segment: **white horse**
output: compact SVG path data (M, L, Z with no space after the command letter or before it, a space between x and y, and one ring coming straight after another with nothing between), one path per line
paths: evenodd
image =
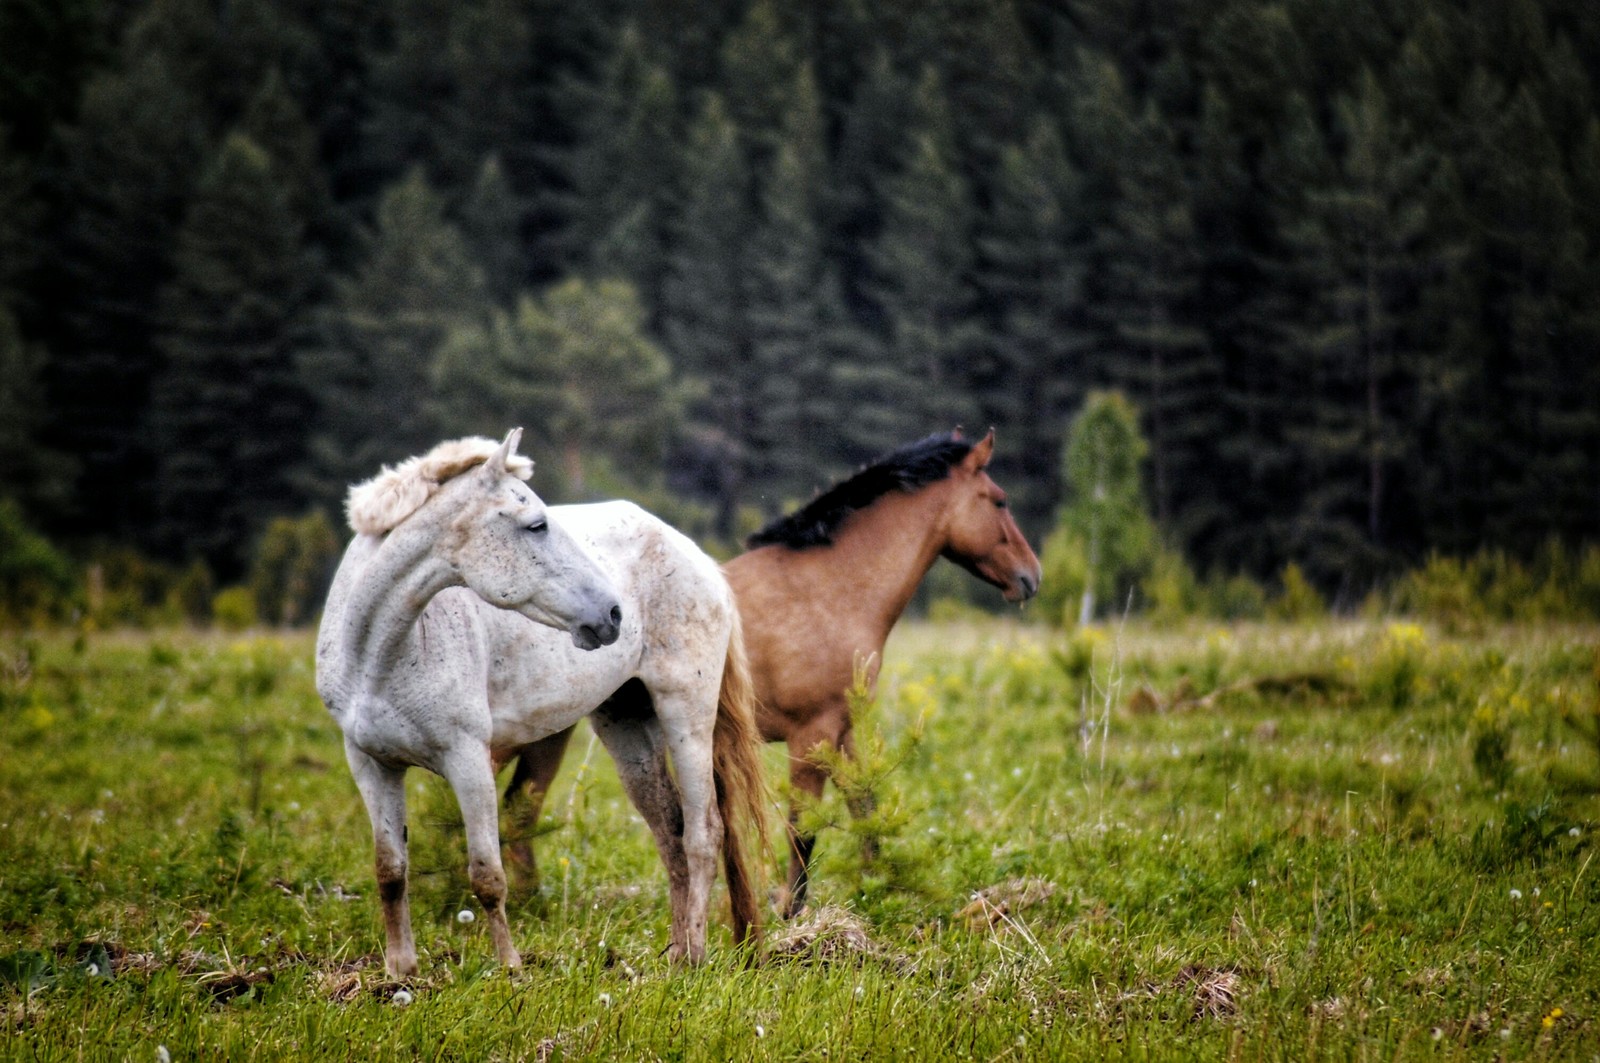
M499 444L481 437L447 442L350 490L346 508L355 537L344 555L327 600L317 643L317 689L344 733L347 759L371 819L386 935L386 970L396 977L417 973L407 901L405 771L412 765L432 770L452 784L465 822L472 888L485 910L497 957L506 967L520 964L504 915L506 883L500 853L495 772L515 751L586 716L614 759L628 794L651 828L670 880L671 959L702 961L717 852L723 850L736 938L743 942L755 927L757 907L736 825L763 828L758 737L743 643L731 591L715 563L680 533L628 502L547 508L526 484L533 462L515 454L520 428Z

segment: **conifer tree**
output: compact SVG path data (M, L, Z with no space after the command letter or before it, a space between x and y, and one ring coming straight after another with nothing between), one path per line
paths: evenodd
M906 434L954 426L976 413L967 396L966 363L976 342L973 239L977 220L967 183L957 167L948 112L939 78L930 67L917 85L915 121L900 169L884 182L884 225L869 249L873 275L872 295L883 317L884 357L898 374L919 383L903 404Z
M631 22L619 33L614 48L599 67L593 82L571 75L565 80L562 97L570 100L571 123L581 131L577 143L562 154L564 177L571 190L561 204L568 221L566 257L576 271L590 277L616 277L630 280L651 309L662 305L670 220L678 191L678 97L667 70L651 60L643 34Z
M495 310L485 323L466 323L452 330L433 364L434 417L444 434L501 432L513 424L527 427L530 453L542 448L561 457L556 477L541 477L541 492L571 499L586 498L588 469L602 460L639 486L651 483L680 409L667 355L645 336L643 308L626 282L571 279L536 297L522 295L513 313Z
M143 428L159 356L155 346L157 293L171 269L171 241L206 153L199 107L174 78L163 52L135 54L94 78L86 88L77 125L61 132L62 192L68 205L57 248L47 265L60 310L46 372L50 417L47 441L80 460L82 472L73 497L93 504L94 532L147 544L151 518L153 455Z
M996 460L1002 470L1018 469L1022 475L1006 477L1020 486L1009 494L1022 522L1045 519L1059 496L1056 484L1058 444L1071 412L1080 405L1089 374L1084 283L1087 265L1081 177L1068 159L1060 133L1051 120L1040 115L1025 142L1008 146L1001 152L991 206L980 241L983 263L979 280L997 325L984 345L983 373L973 378L983 400L983 422L1003 426L1006 447Z
M1385 95L1371 71L1363 75L1356 95L1336 101L1343 151L1330 162L1326 179L1306 182L1284 234L1309 300L1286 349L1294 359L1293 371L1317 384L1317 402L1305 420L1291 429L1307 468L1317 469L1317 482L1306 491L1298 521L1301 552L1345 577L1374 574L1394 540L1387 510L1395 490L1390 479L1413 463L1419 380L1428 375L1429 356L1417 312L1429 281L1442 271L1439 252L1427 246L1429 222L1426 198L1433 162L1392 119Z
M302 374L318 405L305 486L314 499L336 505L348 484L367 477L382 464L420 453L438 441L436 429L426 414L430 365L450 328L486 312L489 301L483 279L459 230L445 219L442 200L417 169L381 196L374 228L361 234L362 253L353 272L334 279L331 303L322 315L317 342L302 358Z
M302 222L293 215L289 194L276 179L267 153L242 133L228 136L202 177L177 238L174 277L162 292L159 343L167 363L157 385L152 418L159 443L159 540L171 554L189 553L203 558L223 575L240 572L249 543L271 515L295 504L291 478L302 456L303 428L309 403L295 376L295 353L303 339L302 320L306 295Z
M717 505L717 530L725 538L733 535L737 507L746 492L760 426L759 368L754 361L749 313L750 179L733 122L720 95L708 94L690 133L683 160L684 200L674 228L675 245L663 291L663 329L676 369L702 393L693 410L714 480L710 486Z

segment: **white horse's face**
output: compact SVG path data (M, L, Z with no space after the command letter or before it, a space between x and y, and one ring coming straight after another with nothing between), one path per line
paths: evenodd
M440 492L458 496L451 501L459 510L450 520L443 547L466 586L492 605L517 611L539 623L568 632L579 648L590 650L616 642L622 617L617 590L581 545L547 515L545 505L525 482L505 472L503 457L463 477L462 492Z

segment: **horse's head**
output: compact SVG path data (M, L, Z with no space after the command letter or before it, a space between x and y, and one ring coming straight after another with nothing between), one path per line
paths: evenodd
M1038 591L1042 565L1016 523L1007 504L1005 492L990 478L986 470L995 444L993 428L951 471L952 501L947 508L948 536L942 555L1002 591L1007 601L1025 601Z
M545 504L522 479L507 468L522 434L515 428L482 466L458 478L463 482L449 495L454 512L440 546L466 586L492 605L517 611L541 624L569 632L576 646L588 651L617 641L622 617L617 590L582 546L548 515Z

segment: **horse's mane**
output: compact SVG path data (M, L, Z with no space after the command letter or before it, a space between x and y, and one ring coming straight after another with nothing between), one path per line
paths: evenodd
M849 478L824 491L798 511L770 523L746 539L748 549L766 545L781 545L796 549L832 544L834 533L849 515L865 508L893 490L910 493L947 477L951 469L968 455L974 445L953 432L935 434L895 450L865 466Z
M484 437L467 437L440 443L423 455L411 458L393 467L386 466L375 478L350 487L346 502L346 513L351 528L357 533L377 536L387 533L421 507L446 481L488 460L500 446L500 442ZM525 481L533 474L533 460L513 452L507 459L507 471Z

